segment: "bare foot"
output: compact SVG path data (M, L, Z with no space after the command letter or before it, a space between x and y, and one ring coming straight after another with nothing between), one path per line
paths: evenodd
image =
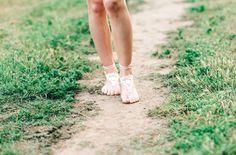
M127 75L129 76L125 76L120 78L121 90L121 98L123 103L134 103L139 101L139 96L136 89L133 78L133 75Z
M123 103L131 104L139 101L139 96L138 94L135 86L134 79L132 72L132 65L124 66L120 64L120 71L121 77L120 76L121 93L121 98Z
M118 95L120 94L120 87L119 80L119 76L117 72L117 69L114 63L113 65L107 66L103 66L105 72L106 80L105 84L102 88L103 95L104 94L105 94L109 96Z
M118 73L114 72L116 73L111 73L105 74L106 76L106 82L102 89L102 92L105 94L109 96L118 95L120 94L120 90L119 77Z

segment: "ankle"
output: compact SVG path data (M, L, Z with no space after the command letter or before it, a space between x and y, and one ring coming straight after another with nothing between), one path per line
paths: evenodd
M119 63L120 69L120 76L125 77L123 76L128 76L133 74L132 70L132 66L131 65L125 66L124 66L120 64Z
M122 77L132 75L132 69L128 69L130 70L120 70L120 76Z
M118 73L117 69L110 69L108 70L104 70L104 73L107 74L114 73Z
M113 73L117 73L118 72L116 67L115 64L114 64L107 66L103 66L104 72L106 74Z

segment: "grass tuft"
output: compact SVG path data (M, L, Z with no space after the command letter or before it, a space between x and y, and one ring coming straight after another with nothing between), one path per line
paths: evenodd
M236 43L235 37L236 30L233 21L235 21L235 3L231 0L222 1L202 0L197 1L192 1L194 6L192 6L186 20L191 20L195 23L192 27L182 28L170 36L171 40L164 48L173 51L178 51L178 56L175 69L170 74L163 77L164 81L172 89L168 103L162 106L149 110L149 116L154 117L165 117L169 122L170 131L167 140L173 145L164 148L156 147L169 154L236 154L236 94L236 58L235 47Z
M63 1L57 0L43 0L45 1L31 2L33 6L27 7L22 7L19 3L20 10L15 10L14 18L14 22L9 22L13 16L6 16L1 24L0 33L0 47L1 51L0 64L0 111L1 115L0 120L1 125L0 130L0 154L16 154L20 148L15 147L17 143L28 139L26 137L33 137L38 132L45 132L43 131L33 130L28 133L29 128L38 129L43 128L47 129L52 128L59 128L66 124L65 119L73 115L80 117L79 113L73 114L73 109L76 99L75 100L76 93L82 91L84 87L79 82L83 77L85 73L91 72L97 65L87 60L87 55L96 53L92 45L87 18L85 2L80 0L67 0ZM1 2L7 10L11 8L12 2L9 3ZM34 143L41 143L40 136L30 140ZM85 111L92 111L88 109L80 107Z

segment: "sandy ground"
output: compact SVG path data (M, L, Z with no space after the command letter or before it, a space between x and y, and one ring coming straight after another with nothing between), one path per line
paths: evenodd
M151 56L153 50L155 50L157 46L166 42L167 32L176 30L178 27L188 25L190 23L181 21L181 17L185 12L186 4L179 0L146 0L146 3L142 7L142 11L132 15L133 26L134 30L134 53L133 62L136 79L137 88L141 97L141 101L136 104L128 105L122 104L119 96L115 97L110 97L102 95L98 93L83 93L78 95L79 99L84 102L95 101L101 110L99 115L84 122L84 130L74 135L71 139L61 142L54 147L52 154L59 155L93 155L100 154L104 155L117 154L126 155L145 154L130 146L132 138L152 133L154 131L160 134L165 134L167 130L166 120L160 119L152 119L147 117L147 113L150 108L164 104L167 96L168 96L168 89L159 84L155 83L148 78L147 78L150 74L155 73L166 74L170 71L174 61L173 59L158 59ZM94 79L83 81L92 87L99 85L102 80L104 80L102 74L96 74ZM153 153L145 153L149 155Z

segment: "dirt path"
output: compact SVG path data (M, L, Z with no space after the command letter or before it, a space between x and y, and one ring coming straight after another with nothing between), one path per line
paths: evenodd
M186 5L179 0L148 0L139 13L132 15L132 19L134 27L134 69L136 76L137 87L141 97L141 103L130 105L121 104L120 97L109 97L97 94L85 93L78 95L79 100L86 102L89 101L94 101L97 103L101 110L99 115L83 123L85 128L83 131L73 136L73 138L67 141L62 142L55 147L54 154L59 155L91 155L100 154L104 155L111 154L120 154L124 155L129 154L141 154L139 151L131 147L129 147L131 138L142 135L148 134L155 130L155 132L159 131L162 135L166 130L166 124L165 120L152 119L147 117L147 113L150 108L164 103L168 92L167 88L159 86L157 90L157 84L147 78L152 73L156 73L165 74L169 72L174 60L170 59L162 59L152 58L151 54L157 45L162 44L166 42L166 33L175 30L180 26L188 25L188 22L181 22L180 18L184 13ZM86 82L97 86L102 79L102 74L96 74L94 79L91 81L84 81ZM163 66L168 66L164 68Z

